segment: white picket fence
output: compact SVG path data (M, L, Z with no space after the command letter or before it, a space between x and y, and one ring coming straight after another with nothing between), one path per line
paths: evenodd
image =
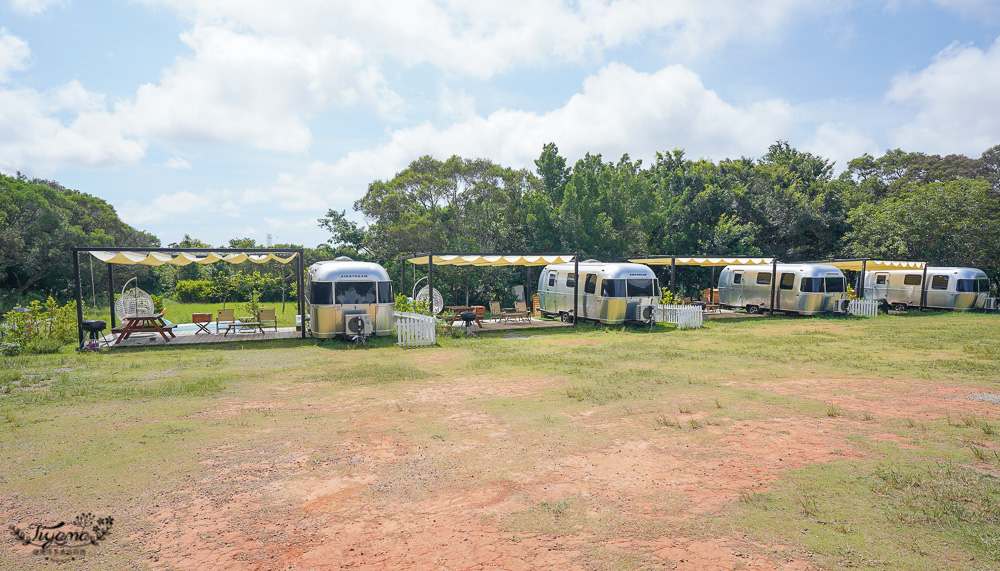
M848 314L853 315L869 317L874 317L878 315L879 305L878 300L870 299L862 299L864 300L854 299L849 301L848 310Z
M658 305L655 313L656 321L677 324L679 329L700 328L703 326L703 309L699 306L675 305Z
M394 315L398 346L405 347L431 346L436 344L435 319L431 316L407 312L394 311Z

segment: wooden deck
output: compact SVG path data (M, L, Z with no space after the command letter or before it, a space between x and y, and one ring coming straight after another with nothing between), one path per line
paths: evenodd
M228 343L277 339L299 338L302 334L293 327L279 327L276 331L267 328L263 334L258 331L239 333L231 333L225 336L223 331L216 333L213 325L210 329L210 334L181 331L174 332L177 336L166 343L159 334L134 334L116 346L113 338L109 333L108 338L112 344L109 348L132 347L163 346Z
M527 321L516 319L512 319L501 322L497 322L492 320L483 319L483 327L473 324L472 330L477 333L481 332L510 331L525 329L562 327L571 327L572 323L564 323L560 321L550 320L545 320L533 317ZM450 326L454 328L464 329L466 324L461 320L456 320Z

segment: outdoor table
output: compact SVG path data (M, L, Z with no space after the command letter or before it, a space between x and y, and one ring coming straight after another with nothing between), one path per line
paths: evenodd
M172 330L176 326L173 324L168 324L164 321L162 312L157 314L141 314L127 315L122 318L123 325L118 328L113 329L113 333L118 331L119 335L115 342L116 346L123 340L127 339L134 333L159 333L163 338L165 342L169 342L171 338L177 337Z
M235 333L240 333L246 328L250 329L252 333L255 328L262 334L264 333L262 325L259 321L253 321L253 317L244 317L237 321L229 323L228 322L224 336L228 335L234 329L239 329ZM245 319L248 321L241 321Z

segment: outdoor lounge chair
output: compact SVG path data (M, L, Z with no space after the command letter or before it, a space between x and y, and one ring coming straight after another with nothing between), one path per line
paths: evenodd
M500 302L496 301L490 301L490 310L491 318L498 322L505 320L504 314L501 310Z
M219 309L216 321L216 333L218 333L222 324L227 325L236 321L235 316L235 309Z
M277 330L277 321L275 308L261 308L258 314L257 321L261 324L261 328L266 327L273 327L276 332Z
M516 301L515 304L515 310L510 316L518 319L530 322L530 313L528 310L526 302L522 301Z

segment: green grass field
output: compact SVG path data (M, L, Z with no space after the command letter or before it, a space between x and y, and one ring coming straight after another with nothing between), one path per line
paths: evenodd
M456 339L439 337L439 347L402 350L383 338L358 349L346 343L290 340L223 345L159 347L21 357L0 361L0 509L9 524L66 519L85 511L115 517L113 534L79 563L86 568L194 568L198 563L263 568L344 564L395 568L482 565L575 568L819 568L992 569L1000 566L1000 315L913 313L868 319L778 318L708 320L701 330L550 329ZM0 551L0 568L25 568L39 560L8 540ZM215 308L182 305L178 313Z

